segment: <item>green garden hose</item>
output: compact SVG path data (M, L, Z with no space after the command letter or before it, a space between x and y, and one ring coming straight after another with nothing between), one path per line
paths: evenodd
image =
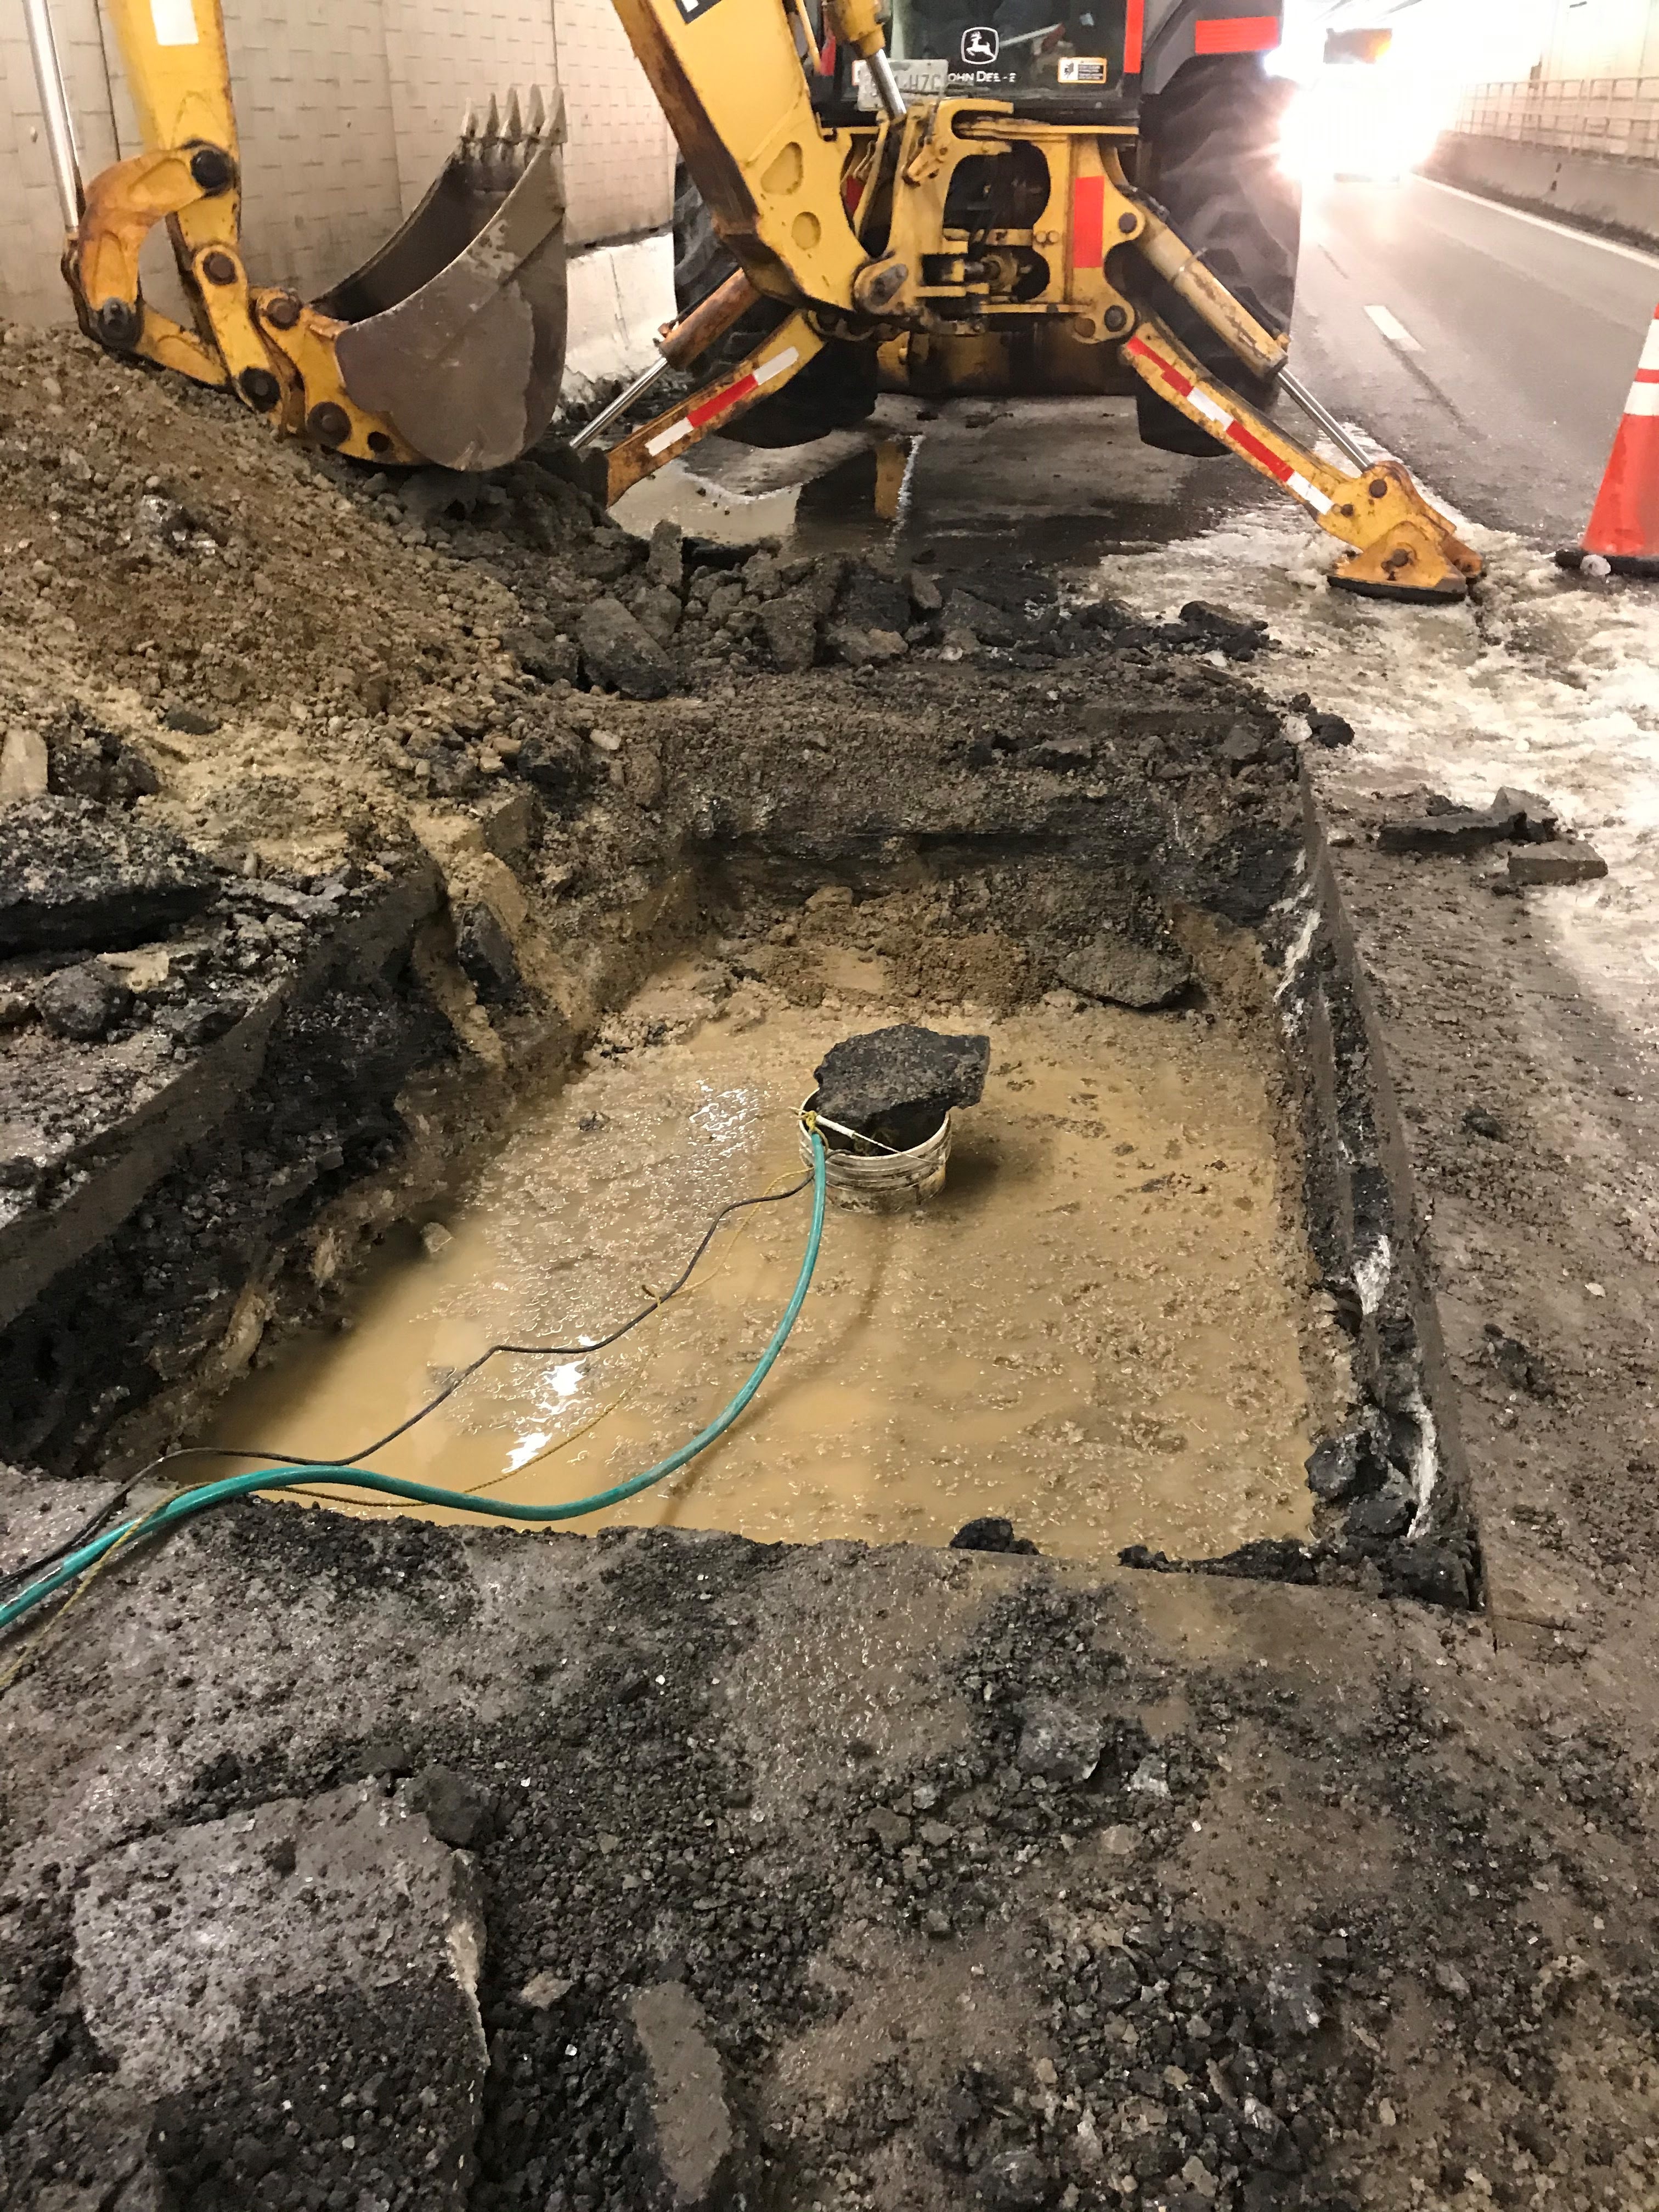
M808 1237L794 1289L770 1340L744 1385L713 1421L685 1443L639 1475L582 1499L546 1505L519 1504L434 1486L357 1468L316 1465L258 1470L194 1487L161 1506L104 1531L0 1607L0 1633L77 1578L137 1533L148 1538L216 1505L258 1492L299 1486L329 1486L369 1490L417 1504L448 1507L537 1525L576 1519L618 1504L657 1484L690 1462L729 1428L748 1406L784 1346L804 1303L819 1253L825 1212L826 1162L824 1141L813 1127L811 1133L813 1176L813 1210Z

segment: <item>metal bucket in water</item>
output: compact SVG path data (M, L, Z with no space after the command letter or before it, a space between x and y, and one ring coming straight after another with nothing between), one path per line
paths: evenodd
M952 1142L952 1115L948 1110L939 1129L920 1145L902 1152L875 1148L872 1139L862 1140L871 1150L836 1149L836 1133L823 1125L827 1192L836 1202L851 1209L867 1212L896 1212L917 1207L943 1188ZM811 1145L804 1117L799 1140L803 1159L811 1164ZM803 1117L811 1110L817 1093L802 1107Z

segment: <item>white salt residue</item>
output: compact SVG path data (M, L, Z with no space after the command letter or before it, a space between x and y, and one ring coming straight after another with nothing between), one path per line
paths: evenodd
M1327 587L1326 578L1342 550L1287 508L1243 514L1203 537L1143 555L1112 556L1101 564L1102 589L1150 618L1163 619L1195 595L1268 619L1278 647L1253 663L1250 677L1281 702L1306 690L1318 709L1344 715L1357 732L1352 747L1310 754L1322 793L1338 801L1430 785L1459 801L1484 805L1504 782L1540 791L1609 863L1607 881L1528 896L1540 933L1585 989L1645 1038L1659 1038L1659 584L1587 582L1559 571L1547 555L1513 536L1463 526L1489 564L1478 602L1427 607L1366 600Z
M1386 1236L1379 1237L1376 1243L1353 1267L1353 1281L1364 1316L1369 1317L1379 1310L1392 1272L1392 1250L1390 1242Z

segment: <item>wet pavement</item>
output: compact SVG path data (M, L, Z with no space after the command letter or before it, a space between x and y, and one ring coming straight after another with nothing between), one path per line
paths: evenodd
M799 551L852 551L892 544L923 560L1029 559L1083 574L1097 557L1175 542L1239 511L1279 498L1234 462L1174 457L1142 446L1136 433L1133 399L1120 398L981 398L927 402L887 395L867 425L792 449L755 449L714 437L626 495L613 511L620 524L642 535L666 517L693 535L737 544L787 538Z

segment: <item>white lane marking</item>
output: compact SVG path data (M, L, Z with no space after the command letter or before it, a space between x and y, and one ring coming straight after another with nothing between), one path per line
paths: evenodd
M1659 269L1659 253L1649 252L1529 212L1446 184L1436 179L1418 174L1414 180L1473 204L1553 233L1575 242L1598 248L1650 267Z
M1385 338L1401 350L1410 353L1420 353L1424 349L1421 344L1385 305L1370 305L1364 311Z

